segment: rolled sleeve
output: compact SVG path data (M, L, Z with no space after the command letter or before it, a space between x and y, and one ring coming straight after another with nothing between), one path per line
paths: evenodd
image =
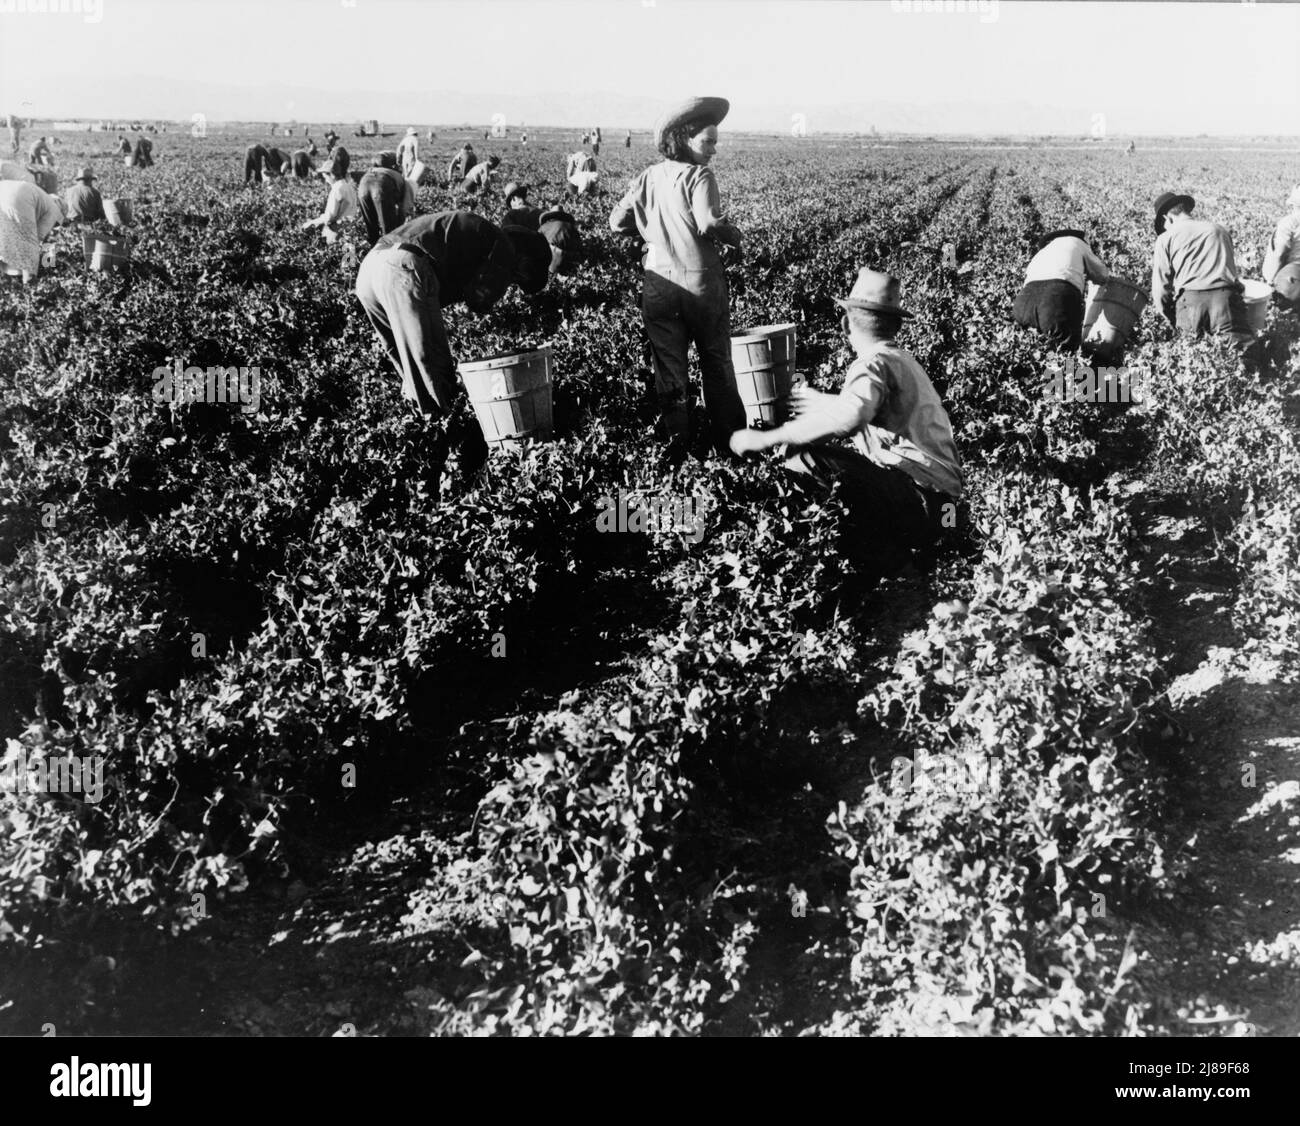
M1099 284L1104 283L1110 279L1110 271L1095 253L1085 245L1083 255L1084 274L1087 280Z
M703 236L710 233L716 228L724 225L726 221L722 218L720 195L715 176L709 168L703 168L691 189L692 212L698 232Z

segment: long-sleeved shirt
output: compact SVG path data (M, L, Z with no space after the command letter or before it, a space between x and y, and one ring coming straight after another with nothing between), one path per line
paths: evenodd
M399 227L379 240L377 248L409 243L432 259L439 284L439 305L444 307L464 299L471 287L478 285L486 289L493 303L503 296L513 277L516 256L509 240L495 224L469 211L448 211L421 216Z
M1272 283L1279 270L1283 267L1300 261L1300 209L1282 218L1278 223L1263 262L1262 273L1263 280Z
M1199 291L1239 286L1239 279L1235 264L1231 237L1225 228L1207 220L1184 219L1169 226L1156 240L1153 255L1151 300L1170 320L1176 299L1186 290Z
M102 197L98 189L83 182L79 182L68 188L64 195L64 204L68 220L91 222L105 219Z
M627 233L638 231L649 247L645 263L646 269L671 268L694 271L722 269L721 256L711 237L735 244L739 233L722 217L720 197L715 176L708 166L665 160L648 168L639 175L611 214L611 230Z
M859 424L852 437L858 450L879 466L903 470L923 487L957 498L962 494L962 479L951 423L928 376L914 357L891 340L877 343L855 360L846 374L840 395L852 399L858 411Z
M41 241L63 218L62 204L58 197L49 195L34 184L20 181L2 181L0 185L0 261L23 272L24 278L38 274L41 252Z
M1025 282L1060 280L1067 281L1082 293L1086 294L1085 279L1099 284L1109 280L1110 272L1084 240L1074 237L1059 237L1054 239L1031 259L1026 271Z
M290 162L294 176L298 179L305 180L310 178L314 165L309 154L306 150L297 150L291 155Z

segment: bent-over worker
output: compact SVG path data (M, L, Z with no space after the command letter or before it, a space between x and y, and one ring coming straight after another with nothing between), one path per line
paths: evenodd
M1156 199L1154 224L1157 237L1153 253L1151 296L1153 303L1179 332L1197 337L1204 334L1233 335L1242 340L1249 335L1248 320L1242 295L1243 289L1235 264L1232 240L1227 230L1216 223L1191 217L1196 201L1189 195L1166 192Z
M1086 281L1102 284L1110 278L1110 272L1089 246L1082 231L1073 229L1050 231L1038 241L1036 251L1026 270L1025 283L1013 304L1013 319L1021 326L1036 330L1045 336L1052 347L1072 350L1080 347L1085 309Z

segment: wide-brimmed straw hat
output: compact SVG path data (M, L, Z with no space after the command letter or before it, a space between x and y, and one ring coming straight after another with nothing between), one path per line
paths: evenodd
M1072 237L1086 240L1085 232L1077 229L1061 229L1048 232L1037 240L1035 248L1036 252L1041 250L1058 238Z
M910 317L914 315L901 306L901 285L897 278L885 273L862 267L848 297L834 299L841 307L893 314L903 317Z
M717 126L728 115L730 104L727 99L719 97L693 97L687 99L663 115L655 127L655 142L656 148L661 144L665 133L679 125L690 124L702 127L710 125Z
M1157 235L1163 233L1165 225L1165 213L1177 203L1182 203L1189 212L1195 208L1195 200L1189 195L1170 192L1165 192L1160 195L1155 202L1155 211L1154 228Z

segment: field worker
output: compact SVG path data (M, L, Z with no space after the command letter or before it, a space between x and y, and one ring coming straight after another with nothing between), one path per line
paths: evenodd
M397 147L397 154L403 176L408 176L412 168L418 160L418 135L416 130L412 127L407 129L404 137Z
M316 169L309 153L304 148L294 152L289 160L294 177L299 180L309 180Z
M383 236L399 227L414 215L415 205L414 187L395 168L395 156L391 153L381 153L374 158L374 164L361 179L357 190L359 211L364 222L369 243L373 245Z
M461 183L478 162L478 158L470 142L466 142L453 158L448 167L448 188L454 188L456 184Z
M271 180L289 173L292 167L291 156L273 145L266 148L266 158L263 165L263 180Z
M485 162L479 162L474 167L465 177L460 186L462 191L471 193L488 191L490 187L492 174L500 164L500 158L495 155L490 155Z
M521 137L520 142L522 146L526 146L528 142L528 135L526 130L521 131Z
M130 156L132 149L129 140L123 135L119 135L118 151L119 155Z
M43 191L35 184L19 181L2 181L0 185L0 271L20 274L25 284L39 274L42 241L64 218L62 200Z
M339 135L331 127L324 135L324 139L327 144L327 155L331 155L339 139Z
M427 136L427 140L431 143L435 142L437 135L433 129L429 129Z
M1262 279L1273 285L1275 292L1281 300L1295 306L1300 306L1300 185L1290 193L1286 202L1290 210L1278 223L1265 256L1262 269Z
M910 313L901 306L900 283L891 275L863 268L848 297L835 299L845 310L841 322L856 355L836 396L799 386L792 393L793 419L771 430L740 429L731 438L731 449L740 456L787 445L785 467L825 486L839 479L850 513L852 537L877 562L906 563L898 548L926 551L941 538L946 515L955 515L963 484L951 423L927 374L911 353L897 345L895 336ZM855 451L826 443L841 436L851 436Z
M64 194L64 209L67 222L92 222L106 220L101 193L94 186L95 177L91 167L87 166L80 169L71 187Z
M1090 248L1082 231L1071 229L1050 231L1037 241L1035 253L1026 270L1024 286L1014 301L1012 316L1017 324L1044 334L1051 347L1072 350L1080 347L1085 309L1086 280L1101 284L1110 279L1110 272Z
M730 109L726 98L692 98L663 117L655 132L656 147L666 158L640 173L609 217L612 231L639 235L646 242L642 311L653 357L657 395L669 437L680 446L689 441L693 396L688 371L688 347L693 341L699 353L705 402L717 447L725 451L730 434L744 426L745 412L735 385L730 342L729 292L719 242L740 253L741 233L723 217L717 181L708 165L717 150L717 127Z
M1206 334L1248 334L1247 318L1230 235L1221 225L1191 217L1196 201L1190 196L1167 192L1156 199L1154 227L1158 237L1154 246L1151 291L1153 303L1180 332L1197 337Z
M579 263L582 252L582 241L576 218L558 207L542 213L539 218L538 230L546 239L552 250L551 274L567 275Z
M44 164L52 166L55 162L45 136L41 136L30 146L27 163L38 165Z
M359 267L355 292L402 382L402 394L422 416L440 422L450 414L457 394L455 365L441 310L460 301L477 314L487 313L512 283L528 294L538 293L547 283L550 251L540 234L516 228L502 229L472 212L451 211L422 216L386 235L369 252ZM463 458L475 449L484 457L487 449L475 428L466 428L456 442L458 455ZM445 453L452 442L444 428L435 440Z
M601 131L599 127L595 127L592 133L592 153L594 156L599 154L599 150L602 139Z
M342 154L342 160L334 159L322 172L331 186L323 213L315 219L309 220L303 224L303 229L322 228L322 235L327 243L333 243L341 232L341 225L359 212L358 193L348 173L349 160L345 149L339 149L337 154Z
M528 185L510 181L505 188L505 212L502 222L532 230L538 230L541 212L530 205L527 198L529 190Z
M628 130L626 135L625 142L625 148L630 149L632 144L632 134L630 130Z
M21 131L23 122L17 115L10 113L7 120L8 126L11 153L17 155L20 150Z
M580 151L570 155L566 163L566 191L570 196L583 195L593 191L598 181L598 175L596 161L593 155Z
M133 166L139 168L145 168L153 166L154 162L152 156L152 141L142 135L136 142L133 155Z
M244 164L244 181L245 187L252 181L260 180L262 173L262 169L269 159L268 150L259 143L249 146L246 150Z

